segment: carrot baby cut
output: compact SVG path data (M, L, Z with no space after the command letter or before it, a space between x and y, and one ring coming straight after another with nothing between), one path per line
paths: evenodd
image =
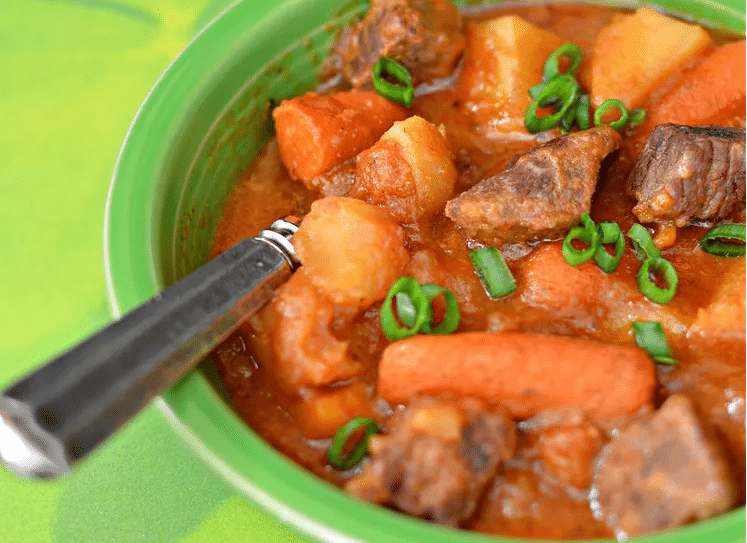
M508 408L516 419L529 417L542 410L568 406L579 406L591 416L603 418L635 413L641 406L651 401L656 384L655 367L646 352L632 345L614 345L567 337L517 332L502 333L470 332L445 336L418 336L391 344L384 351L379 368L378 393L391 403L407 403L414 395L451 393L461 396L475 397L491 403L499 403Z
M273 111L276 133L281 157L292 178L306 182L354 157L361 151L373 145L385 131L389 129L395 121L403 120L409 116L408 110L383 98L373 91L352 91L324 95L309 92L299 97L284 101Z

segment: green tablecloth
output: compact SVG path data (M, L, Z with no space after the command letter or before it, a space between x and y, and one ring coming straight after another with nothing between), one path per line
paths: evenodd
M16 378L108 323L112 319L106 297L102 260L102 228L107 186L120 143L142 100L165 67L194 34L228 4L229 0L0 0L0 387L4 388ZM72 542L79 543L131 542L299 541L293 533L258 512L232 488L212 472L170 428L158 410L152 405L63 480L49 482L27 481L0 470L0 543Z

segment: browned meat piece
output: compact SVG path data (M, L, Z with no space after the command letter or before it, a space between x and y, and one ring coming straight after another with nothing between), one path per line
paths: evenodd
M501 173L486 179L447 203L445 214L462 227L467 235L485 243L498 245L507 243L557 237L579 222L580 213L589 212L601 162L610 153L619 147L622 138L614 129L603 126L580 132L572 133L550 141L514 158Z
M603 452L596 475L597 502L592 501L592 507L597 508L609 526L619 536L640 534L682 525L690 521L708 518L726 511L736 503L736 493L724 454L715 439L699 421L690 400L681 395L672 395L658 411L632 424L620 432L607 446Z
M745 209L745 130L725 127L694 127L671 124L662 124L654 128L628 180L628 192L639 201L633 211L642 223L674 221L679 228L694 220L718 220L728 218L743 220Z
M512 421L501 411L486 411L478 400L470 399L451 400L428 398L418 398L404 411L397 413L393 418L389 434L371 437L369 462L364 466L362 473L349 481L345 488L349 493L373 502L392 505L405 512L444 525L456 526L470 518L474 512L483 490L495 474L500 463L512 456L516 445L516 432Z
M466 39L462 31L460 14L449 0L373 0L365 18L355 25L346 29L332 48L323 70L323 79L330 79L339 74L355 88L371 87L371 69L379 58L385 56L395 59L410 70L415 85L423 82L429 83L452 74L465 48Z

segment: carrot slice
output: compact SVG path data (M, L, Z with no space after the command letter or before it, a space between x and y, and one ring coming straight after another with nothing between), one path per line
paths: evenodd
M273 112L280 154L284 164L294 179L308 181L354 157L361 151L373 145L386 130L396 121L409 117L408 110L383 98L373 91L354 91L323 95L309 92L299 97L283 101Z
M643 350L631 345L614 345L567 337L515 332L495 334L484 332L471 332L446 336L418 336L391 344L384 351L379 368L378 393L391 403L407 403L413 395L451 393L461 396L469 396L506 406L515 418L526 418L542 410L568 406L581 406L590 416L611 417L632 413L651 400L656 384L654 364Z

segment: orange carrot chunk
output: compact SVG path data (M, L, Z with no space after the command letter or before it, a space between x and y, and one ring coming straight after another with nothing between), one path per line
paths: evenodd
M469 396L506 406L517 419L529 417L542 410L568 406L578 406L594 417L604 418L634 413L652 399L656 383L654 364L644 350L631 345L614 345L567 337L515 332L495 334L486 332L472 332L445 336L418 336L391 344L384 351L379 369L378 393L391 403L407 403L414 395L451 393L460 396Z
M723 124L724 119L736 119L744 116L745 104L745 39L719 47L699 64L688 74L683 77L680 84L663 98L649 113L653 125L665 123L692 125Z
M373 91L348 91L325 95L309 92L299 97L283 101L273 112L280 155L291 176L297 180L308 181L354 157L361 151L373 145L392 124L409 116L408 110L383 98Z

